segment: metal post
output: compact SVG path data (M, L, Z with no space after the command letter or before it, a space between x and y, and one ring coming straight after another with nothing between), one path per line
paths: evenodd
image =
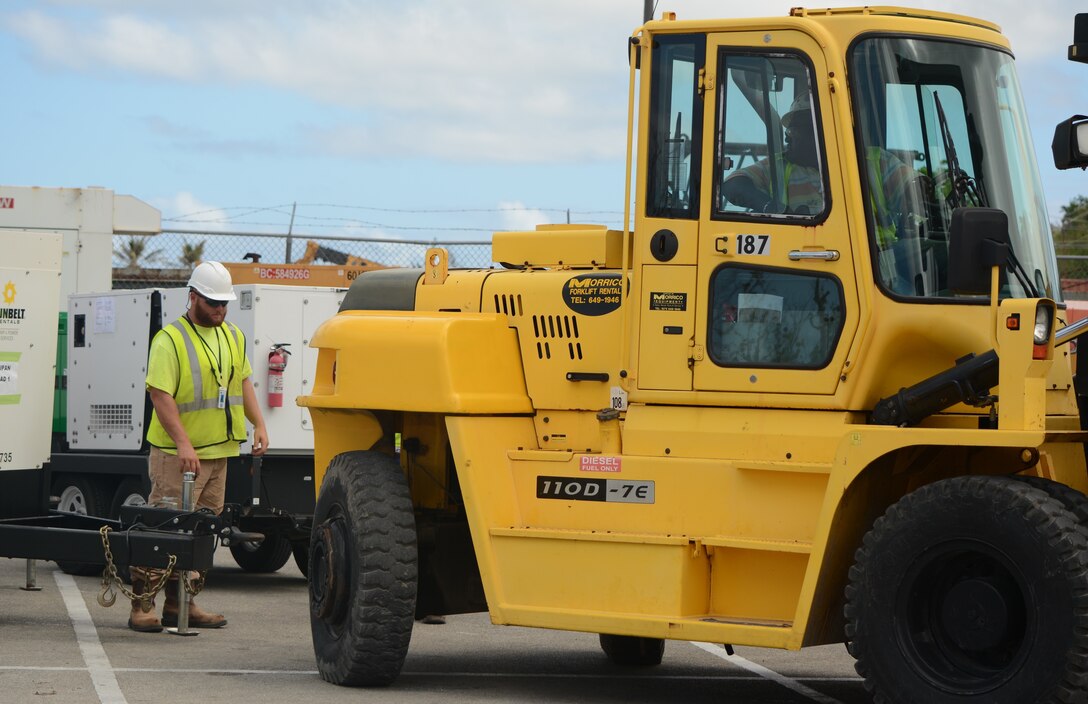
M179 576L177 585L178 615L177 627L167 629L171 634L186 636L194 636L199 634L195 631L190 631L188 627L189 613L189 601L185 585L187 571L183 571ZM194 511L194 500L193 496L196 476L194 472L184 472L182 486L182 510L189 512Z
M40 591L42 588L36 585L36 559L26 559L26 575L25 586L21 588L26 591Z
M289 264L292 263L292 243L293 239L292 236L294 219L297 206L297 202L293 202L292 207L291 218L289 224L286 240L285 263Z

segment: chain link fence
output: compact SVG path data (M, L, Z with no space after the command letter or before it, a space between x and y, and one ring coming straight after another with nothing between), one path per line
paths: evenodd
M1067 300L1088 300L1088 247L1082 247L1065 245L1059 247L1059 252L1057 256L1059 272L1062 281L1063 297Z
M257 261L267 264L296 263L347 265L358 263L373 263L388 267L422 268L427 248L438 246L449 250L451 268L487 268L492 266L490 239L477 241L405 240L256 232L231 232L164 229L161 234L149 236L114 236L113 279L115 288L171 287L184 285L196 263L205 260L228 262Z
M423 267L426 249L437 246L449 250L451 268L487 268L492 266L490 239L477 241L410 240L256 232L233 232L166 229L161 234L152 236L114 236L114 288L168 287L184 285L196 263L203 260L239 262L256 257L263 263L289 263L301 261L314 264L349 264L357 259L390 267ZM1061 245L1057 256L1064 298L1068 300L1088 300L1088 246Z

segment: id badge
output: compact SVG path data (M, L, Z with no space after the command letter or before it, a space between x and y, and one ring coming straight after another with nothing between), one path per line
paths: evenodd
M217 407L220 409L224 409L226 407L227 391L226 387L219 387Z

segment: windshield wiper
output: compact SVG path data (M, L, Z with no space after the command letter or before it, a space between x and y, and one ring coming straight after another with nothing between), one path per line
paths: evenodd
M960 166L951 132L938 93L934 91L933 96L943 144L945 149L951 181L949 199L953 208L970 206L987 207L986 199L978 188L976 183Z
M974 206L979 207L987 207L986 199L975 182L960 166L951 132L938 93L934 91L933 96L943 144L945 149L952 186L949 195L949 199L953 208ZM1017 258L1010 242L1007 267L1027 293L1034 298L1040 297L1039 291Z

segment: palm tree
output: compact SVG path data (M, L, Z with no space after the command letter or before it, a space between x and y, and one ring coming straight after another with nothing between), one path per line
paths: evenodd
M206 241L202 240L194 244L186 242L182 243L182 252L178 263L184 268L193 268L203 260Z
M161 259L161 249L150 249L150 236L131 236L114 250L114 255L124 262L122 269L134 270L142 268L144 264L153 263Z

